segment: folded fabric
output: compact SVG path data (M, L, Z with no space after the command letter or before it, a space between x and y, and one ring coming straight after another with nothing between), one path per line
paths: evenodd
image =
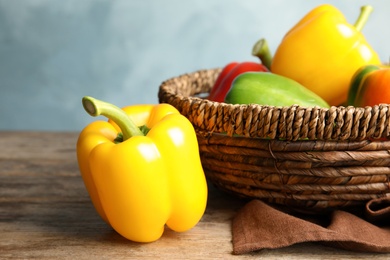
M365 211L365 216L368 221L378 224L383 225L390 225L390 198L385 197L383 198L373 199L366 204Z
M263 249L272 249L284 247L299 243L308 242L320 242L332 246L349 250L365 252L377 252L386 253L390 252L390 219L388 219L387 226L380 227L374 224L369 222L358 216L345 211L336 210L324 216L305 215L295 216L273 207L259 200L253 200L246 204L237 214L233 220L232 226L233 244L233 254L242 254ZM376 207L372 205L368 214L374 215L378 218ZM390 208L380 208L389 215ZM384 205L383 201L376 201L371 203Z

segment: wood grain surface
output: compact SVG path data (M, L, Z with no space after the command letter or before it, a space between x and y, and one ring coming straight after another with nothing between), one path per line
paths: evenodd
M390 255L378 254L364 254L335 249L314 243L306 243L275 250L266 250L238 256L232 254L232 246L231 221L235 214L246 202L223 192L209 185L209 199L206 212L200 223L190 231L183 233L177 233L167 229L161 239L152 243L142 244L129 241L120 236L102 221L94 210L85 188L78 169L75 149L78 133L44 132L4 132L0 133L0 259L198 259L369 259L390 259Z

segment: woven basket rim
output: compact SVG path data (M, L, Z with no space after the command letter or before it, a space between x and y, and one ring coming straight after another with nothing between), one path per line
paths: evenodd
M390 104L382 104L374 106L361 107L345 106L333 106L329 108L311 107L303 107L296 105L282 107L253 104L247 105L230 104L208 100L207 95L222 68L201 69L191 73L186 73L166 80L160 85L158 96L160 103L169 103L178 109L180 113L187 117L198 131L207 134L218 133L230 136L238 135L253 138L262 138L292 141L301 140L318 140L357 141L367 139L387 138L390 134ZM201 96L206 94L206 98Z

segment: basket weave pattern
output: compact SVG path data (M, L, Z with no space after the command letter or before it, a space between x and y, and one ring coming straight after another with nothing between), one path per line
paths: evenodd
M210 101L199 96L203 93L208 93L221 70L220 68L198 71L169 79L161 84L159 92L159 103L170 103L192 122L197 134L202 164L207 178L217 186L240 196L262 199L271 202L302 208L319 210L360 205L371 199L390 195L390 152L390 141L384 138L390 135L390 108L387 104L371 107L359 108L355 107L307 108L297 106L281 107L254 105L234 105Z

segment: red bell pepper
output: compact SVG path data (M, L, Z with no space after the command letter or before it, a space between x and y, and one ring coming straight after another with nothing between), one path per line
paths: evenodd
M234 79L239 75L245 72L261 72L261 71L265 72L269 71L267 67L261 63L255 62L244 62L240 63L236 62L233 62L226 65L221 72L209 94L208 99L212 101L223 102L227 93L229 90Z
M272 61L272 55L268 46L266 39L260 39L255 45L252 50L252 54L260 59L260 63L254 62L244 62L240 63L236 62L232 62L226 65L222 70L209 94L208 99L212 101L223 102L227 93L230 90L233 80L239 75L246 72L269 72L270 65Z
M222 69L222 70L215 82L214 85L209 94L209 100L210 98L210 97L214 97L217 91L217 86L219 86L226 77L229 72L237 65L240 64L237 62L232 62L228 64Z

